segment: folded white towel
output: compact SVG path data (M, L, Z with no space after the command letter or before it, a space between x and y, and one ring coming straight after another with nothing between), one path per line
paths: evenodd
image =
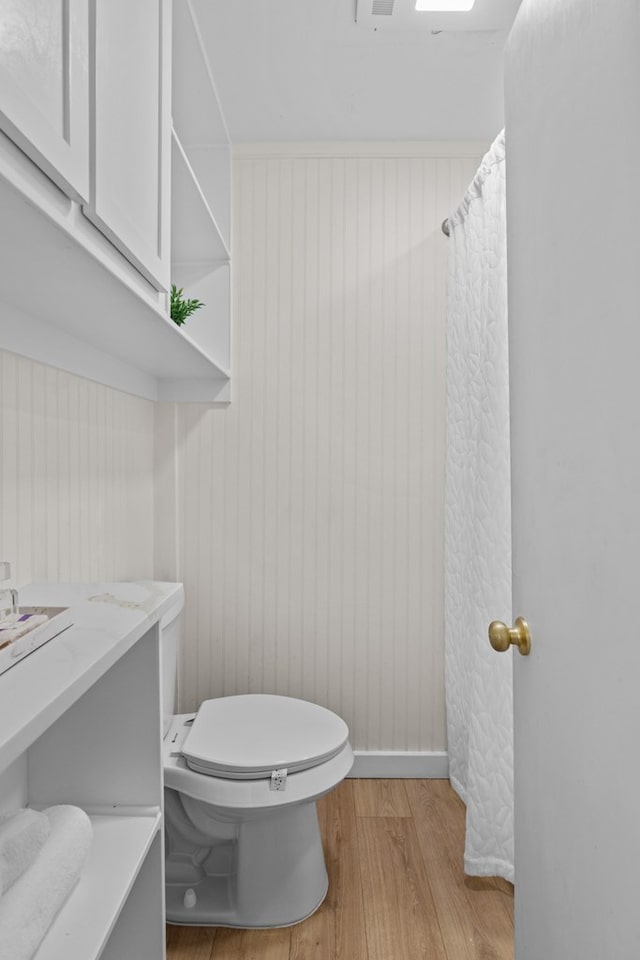
M0 895L8 890L35 860L50 832L49 819L42 813L29 809L19 809L8 813L0 815Z
M43 812L50 824L50 833L35 861L0 900L0 958L14 960L31 960L55 918L79 879L91 845L92 829L88 816L78 807L63 805L49 808Z

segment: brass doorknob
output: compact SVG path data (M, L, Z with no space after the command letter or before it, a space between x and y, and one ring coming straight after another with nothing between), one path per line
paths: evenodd
M521 617L516 618L514 627L510 628L504 623L500 621L494 621L490 623L488 630L489 639L492 647L499 652L505 652L513 643L519 650L520 654L525 656L529 654L531 649L531 636L527 622Z

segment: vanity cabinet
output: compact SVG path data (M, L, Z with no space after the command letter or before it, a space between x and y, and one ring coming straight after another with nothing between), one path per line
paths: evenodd
M90 111L91 149L90 202L84 207L85 213L156 289L168 291L170 282L170 226L171 38L171 0L137 0L133 5L127 0L94 0L91 36L93 78Z
M37 951L37 960L125 960L162 960L165 954L162 752L159 622L164 613L183 601L181 584L128 584L40 585L21 592L21 601L71 606L75 624L0 676L0 813L28 805L39 809L62 803L78 805L90 815L94 839L88 861L77 884Z
M87 0L0 0L0 127L68 196L85 201L89 199L89 14Z

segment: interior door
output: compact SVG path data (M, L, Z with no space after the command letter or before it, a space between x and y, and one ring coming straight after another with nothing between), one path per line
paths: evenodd
M640 115L640 3L636 0L604 4L587 0L524 0L508 45L506 71L507 182L513 509L514 613L528 619L533 640L530 657L515 657L516 960L636 960L640 955L640 804L640 631L638 613L640 586Z

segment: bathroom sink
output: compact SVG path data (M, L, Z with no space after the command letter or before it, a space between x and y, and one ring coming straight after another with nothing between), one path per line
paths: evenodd
M4 641L4 645L0 646L0 675L47 642L68 628L72 623L71 609L66 607L39 606L23 605L14 606L5 606L0 612L0 623L12 614L16 618L16 626L25 622L19 618L36 616L47 617L47 620L34 627L28 632L17 638ZM2 631L0 631L0 643L2 643Z

